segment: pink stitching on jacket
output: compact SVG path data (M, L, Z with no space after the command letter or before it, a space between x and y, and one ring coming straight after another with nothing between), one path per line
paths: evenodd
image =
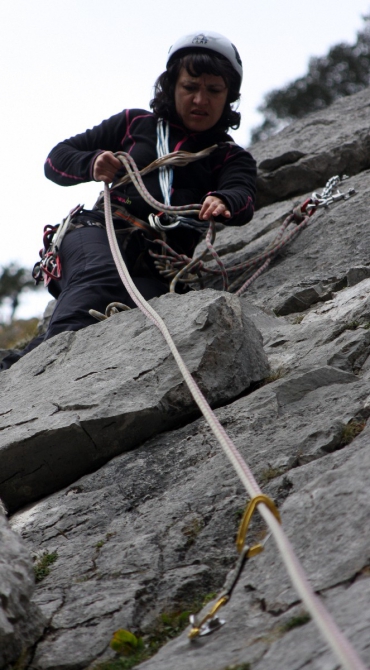
M60 175L66 178L77 180L83 180L83 177L79 177L72 175L66 173L58 170L58 169L54 167L49 157L45 162L46 163L51 167L51 169Z
M127 128L124 136L121 141L121 146L122 146L127 136L131 139L132 143L128 152L130 155L136 143L136 140L134 140L130 132L131 125L138 119L152 117L153 115L149 113L150 114L144 114L135 116L130 122L129 118L129 114L130 110L126 109Z
M241 208L241 209L234 213L234 217L235 216L239 214L250 206L251 206L253 211L254 211L254 206L252 200L253 199L249 196L248 195L247 201L244 207Z

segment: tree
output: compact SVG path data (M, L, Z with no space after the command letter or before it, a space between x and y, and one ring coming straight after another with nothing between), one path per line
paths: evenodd
M341 43L332 47L326 56L310 58L307 75L296 80L279 90L273 90L266 95L263 102L257 109L265 116L262 124L253 130L251 136L252 143L270 137L287 125L293 120L301 118L309 113L323 109L330 105L335 99L353 94L370 86L370 15L363 17L365 24L364 29L357 34L356 42L352 45Z
M11 319L13 319L16 310L19 304L19 298L21 293L26 289L35 289L36 287L30 270L20 267L16 263L11 263L7 266L3 266L0 270L0 306L7 300L10 300L11 306Z

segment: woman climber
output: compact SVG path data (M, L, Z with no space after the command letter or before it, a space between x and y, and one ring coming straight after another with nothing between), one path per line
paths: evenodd
M242 65L237 49L226 37L214 32L203 32L183 36L170 48L166 68L156 81L154 97L150 104L152 112L139 109L124 110L93 128L60 143L50 153L45 164L45 176L60 185L66 186L94 180L111 184L112 212L122 254L134 282L146 300L168 292L168 284L158 270L151 252L164 253L155 240L164 240L164 234L148 227L148 219L153 211L131 182L117 184L126 171L115 153L121 151L128 153L141 170L160 156L181 150L195 153L216 145L213 150L188 165L156 169L143 176L144 184L151 195L158 201L177 206L192 203L201 203L198 219L186 219L176 227L168 227L165 232L166 243L176 252L191 257L209 219L213 217L227 225L241 225L251 220L254 210L256 172L255 161L247 151L235 144L227 133L228 128L239 128L240 115L231 105L239 100L242 75ZM116 301L131 307L135 306L122 283L112 257L105 228L103 206L100 198L91 211L82 210L73 216L71 226L64 238L60 248L61 280L50 282L49 291L58 299L45 338L35 338L34 345L63 331L76 331L96 322L89 309L104 312L109 303ZM165 216L160 218L163 228L167 225Z

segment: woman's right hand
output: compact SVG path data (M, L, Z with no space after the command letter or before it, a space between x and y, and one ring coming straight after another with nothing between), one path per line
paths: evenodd
M105 151L98 155L94 163L93 170L93 176L95 181L102 181L109 184L113 181L117 171L123 166L117 157L110 151Z

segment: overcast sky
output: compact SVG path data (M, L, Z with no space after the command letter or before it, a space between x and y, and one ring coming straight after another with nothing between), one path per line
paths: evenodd
M305 74L310 56L323 56L332 45L342 42L353 43L363 24L361 16L370 12L370 0L312 0L308 3L285 0L142 0L1 0L0 38L1 132L1 225L0 266L13 261L31 267L37 259L44 225L58 223L78 202L91 208L101 188L97 183L62 188L46 180L43 174L43 165L47 154L57 142L78 133L127 107L148 107L155 79L163 71L169 46L179 37L189 32L207 29L226 34L239 49L245 72L240 109L243 118L241 128L232 135L239 144L248 146L250 129L261 121L256 109L265 93ZM49 295L42 292L37 299L27 292L17 316L26 317L41 313Z

